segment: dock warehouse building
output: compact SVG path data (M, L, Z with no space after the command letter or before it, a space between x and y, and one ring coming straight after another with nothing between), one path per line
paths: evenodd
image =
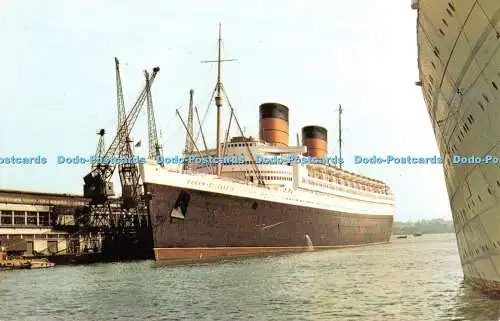
M56 206L63 206L72 207L85 206L89 201L81 196L67 194L45 193L32 191L4 190L0 189L0 246L5 247L9 255L21 255L30 256L36 254L48 255L53 254L66 254L70 246L69 237L68 233L61 231L54 230L53 227L55 216L52 209Z

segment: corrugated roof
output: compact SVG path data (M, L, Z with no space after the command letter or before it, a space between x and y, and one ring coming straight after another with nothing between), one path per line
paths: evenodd
M0 188L0 193L19 194L31 194L38 195L51 196L62 197L81 198L85 198L81 195L70 194L64 193L42 192L39 191L21 190L1 189Z

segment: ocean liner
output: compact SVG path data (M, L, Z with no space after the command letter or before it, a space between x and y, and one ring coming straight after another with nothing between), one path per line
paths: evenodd
M487 164L482 161L471 164L456 164L453 157L474 157L486 160L486 156L500 157L500 102L500 22L500 0L455 0L451 1L413 0L412 8L418 10L417 27L419 79L416 84L422 87L423 95L433 127L438 147L440 151L455 229L458 249L465 280L492 294L500 294L500 202L500 169L497 164Z
M240 163L214 164L190 163L168 164L161 160L150 160L140 168L153 228L155 260L180 259L196 259L209 257L254 255L264 253L290 252L350 246L385 243L390 240L395 205L395 201L389 187L383 182L350 172L332 164L305 164L290 160L297 157L321 160L326 159L328 147L327 130L320 126L307 126L302 129L302 143L289 147L289 108L279 103L265 103L260 106L260 133L258 139L245 135L238 122L221 82L221 38L219 25L219 38L218 75L214 93L217 110L217 148L200 150L195 145L196 140L192 132L192 108L188 117L188 125L180 118L187 132L186 157L195 156L202 160L213 156L217 161L229 157L241 159ZM241 134L230 138L227 131L225 140L221 141L220 119L223 95L231 112L230 123L233 119ZM258 161L264 157L270 162ZM205 141L200 123L200 133Z

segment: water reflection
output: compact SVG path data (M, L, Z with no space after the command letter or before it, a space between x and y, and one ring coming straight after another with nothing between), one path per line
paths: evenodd
M453 308L452 315L452 320L458 321L459 320L464 320L485 321L500 320L500 300L491 299L485 295L464 282L463 280L460 284L459 290L456 297L456 302Z
M359 248L246 258L232 258L171 262L158 262L152 261L100 264L84 266L63 266L45 270L7 271L0 273L0 303L4 309L0 308L0 320L26 320L33 316L35 320L207 320L292 320L417 321L429 320L446 321L491 321L500 319L500 300L493 300L465 285L456 246L456 236L451 235L432 235L395 241L387 245Z

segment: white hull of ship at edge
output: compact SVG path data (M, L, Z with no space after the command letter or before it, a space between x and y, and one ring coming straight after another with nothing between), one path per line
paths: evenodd
M466 165L452 163L454 155L484 157L488 155L500 157L500 0L454 0L450 1L422 0L412 0L412 8L418 10L417 27L418 49L418 59L420 78L417 84L421 86L443 162L443 167L455 228L458 249L465 279L484 290L493 293L500 293L500 164L487 164L483 163Z

